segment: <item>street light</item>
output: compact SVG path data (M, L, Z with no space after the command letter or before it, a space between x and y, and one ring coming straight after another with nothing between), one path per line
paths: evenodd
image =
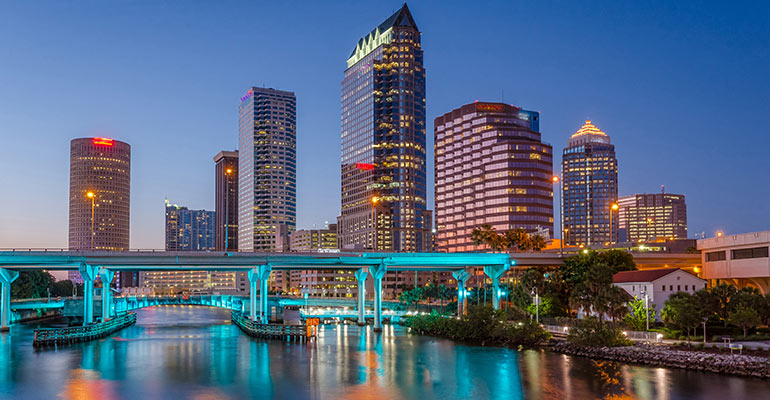
M538 290L536 286L535 288L533 288L531 293L534 296L536 308L536 323L540 324L539 323L539 299Z
M648 224L648 229L646 237L649 242L651 239L651 235L653 218L649 217L646 220Z
M230 175L233 171L230 167L225 170L225 182L226 200L225 205L224 228L225 232L224 249L226 253L229 249L228 245L229 223L228 225L229 219L229 193L230 189L229 180Z
M644 297L645 310L646 324L646 330L649 331L649 320L648 301L648 295L645 289L641 293Z
M371 199L372 207L372 218L373 238L373 242L372 249L376 251L378 246L377 245L377 236L378 230L376 218L377 218L376 213L376 206L380 199L380 198L374 195Z
M87 197L91 199L91 250L94 250L94 238L95 234L94 230L95 204L95 200L96 196L94 191L88 191L86 194Z
M723 232L721 231L717 231L716 233L716 237L721 237L723 236Z
M562 214L563 210L563 202L562 195L563 197L562 185L558 183L560 182L560 178L557 176L553 176L551 181L555 184L559 184L559 193L560 206L559 213L560 219L559 217L560 237L561 235L560 242L560 258L563 258L563 243L565 239L564 237L565 235L563 224L563 219L564 219Z
M613 229L612 220L613 212L618 210L619 208L618 204L617 203L613 203L610 208L610 216L609 223L610 221L609 227L610 233L609 231L610 237L610 249L614 248L613 247Z

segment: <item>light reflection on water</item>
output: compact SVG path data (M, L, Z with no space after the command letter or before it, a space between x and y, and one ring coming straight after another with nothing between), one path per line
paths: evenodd
M13 326L11 333L0 336L0 398L83 399L222 399L259 398L292 399L442 399L601 398L680 399L689 398L723 399L765 395L768 383L763 381L662 369L637 367L570 357L542 351L459 345L447 340L408 335L403 327L385 326L383 334L374 334L370 329L353 326L321 326L317 343L266 341L250 338L230 324L228 311L216 308L168 306L143 309L138 312L137 324L103 340L36 352L31 345L33 326Z

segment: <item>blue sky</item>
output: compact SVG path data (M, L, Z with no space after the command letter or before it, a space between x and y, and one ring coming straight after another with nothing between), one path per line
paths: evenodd
M132 144L131 248L163 248L163 199L194 208L214 209L213 157L219 150L237 147L237 103L252 84L295 91L298 105L298 227L320 226L335 219L339 211L340 83L347 58L358 39L400 7L401 1L256 2L252 1L0 1L0 247L67 247L69 141L75 137L109 136ZM432 145L433 118L468 102L500 100L540 112L543 137L560 154L568 137L588 118L611 136L619 158L620 195L665 190L687 195L690 234L735 233L770 229L770 166L767 155L770 142L770 7L767 2L573 2L495 2L409 1L409 6L422 32L427 73L428 135Z

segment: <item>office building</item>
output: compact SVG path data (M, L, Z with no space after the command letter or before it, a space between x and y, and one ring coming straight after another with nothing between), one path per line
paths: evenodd
M216 215L214 211L198 210L193 210L174 204L170 204L166 199L165 210L165 251L211 251L215 249L215 237ZM233 277L221 288L223 277L212 281L212 275L216 272L202 271L142 271L140 274L142 287L153 288L156 294L173 294L193 292L217 292L221 289L234 290L234 281Z
M340 248L411 252L425 251L430 248L432 221L431 213L426 207L426 147L425 76L419 30L406 4L402 8L358 41L348 60L342 83L341 215L338 219Z
M435 119L435 208L437 225L436 240L437 251L446 252L476 251L485 249L486 245L475 245L471 238L472 230L488 223L499 232L520 228L549 237L553 232L553 173L552 146L542 142L539 130L539 113L500 103L476 102L464 105Z
M272 89L253 87L241 99L239 107L238 207L238 249L242 251L270 252L281 250L276 248L276 234L280 235L282 228L289 232L295 231L296 223L296 98L294 93Z
M217 251L236 251L238 248L238 223L237 219L238 213L238 150L234 151L221 151L214 157L215 167L215 199L216 221L217 221L215 233L216 243L215 247Z
M653 194L637 194L620 197L618 201L619 208L618 217L619 241L640 242L656 242L670 240L687 239L687 216L685 196L680 194L661 193Z
M342 297L355 298L357 294L357 282L354 275L354 270L335 270L318 269L314 270L290 270L290 292L297 295L305 293L312 297ZM337 241L337 224L329 224L325 229L304 229L293 232L290 237L291 243L290 247L292 252L339 252Z
M697 249L701 251L702 261L702 277L708 281L712 287L722 283L734 285L739 288L748 287L755 287L764 295L770 295L770 231L725 235L720 232L715 237L702 239L697 241Z
M562 211L565 243L569 245L582 245L586 246L605 245L617 241L617 212L610 209L617 200L618 186L618 165L615 154L615 148L610 142L610 137L588 120L584 125L570 137L562 157L562 188L563 192Z
M69 250L91 250L124 251L129 249L130 207L130 144L117 140L97 137L72 139L70 146L69 238L68 244ZM128 272L119 272L114 279L117 286L135 286L134 273ZM78 283L83 282L78 271L69 274L69 278Z

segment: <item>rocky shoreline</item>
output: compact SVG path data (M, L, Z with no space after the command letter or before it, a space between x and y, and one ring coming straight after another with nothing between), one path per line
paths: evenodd
M624 347L586 347L573 345L566 342L558 342L551 347L552 351L563 354L649 366L673 368L716 373L727 375L762 378L766 379L770 378L770 359L764 357L744 355L718 354L703 352L677 350L668 346L643 344Z

